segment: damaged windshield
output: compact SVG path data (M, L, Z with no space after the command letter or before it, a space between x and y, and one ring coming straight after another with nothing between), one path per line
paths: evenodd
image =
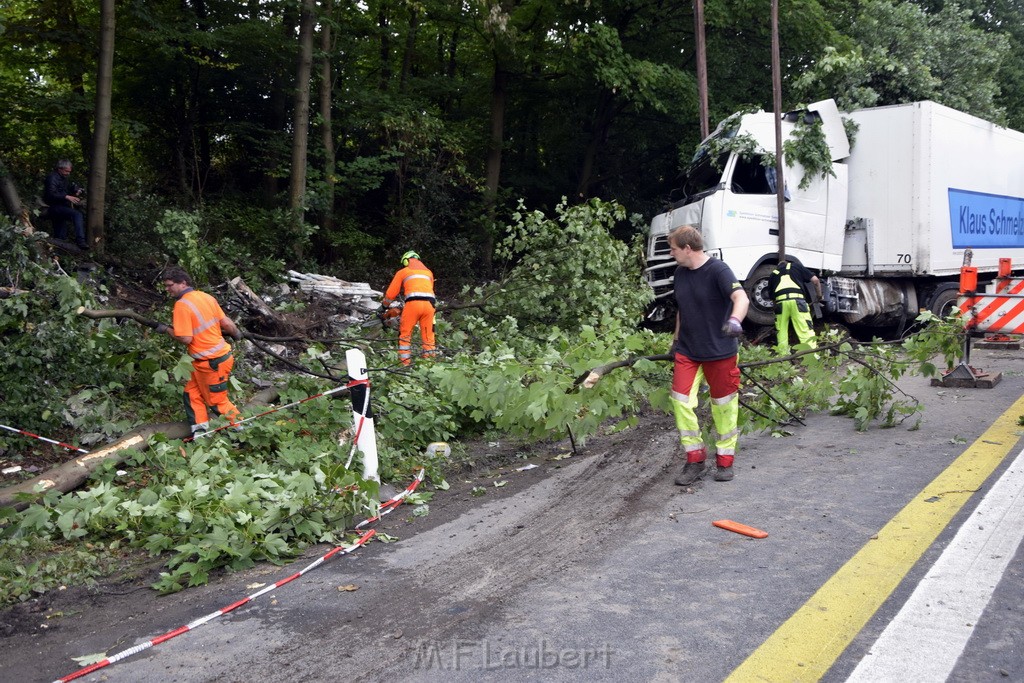
M688 204L710 194L721 186L721 178L729 153L726 152L714 157L706 153L688 167L684 175L682 186L682 204Z
M729 156L728 141L737 135L739 119L730 117L719 124L715 131L699 146L684 174L681 188L683 196L680 205L688 204L710 194L721 187L721 177Z

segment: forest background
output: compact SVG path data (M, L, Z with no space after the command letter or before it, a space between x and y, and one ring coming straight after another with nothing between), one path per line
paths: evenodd
M578 384L593 367L666 352L668 338L637 327L651 293L641 280L643 225L666 204L699 139L692 3L663 0L399 1L7 0L0 15L0 178L26 199L39 196L44 176L58 158L71 159L88 186L88 229L94 257L108 273L130 272L152 291L161 266L178 261L206 287L240 275L258 291L283 280L286 268L385 285L406 249L416 249L438 275L439 295L463 302L442 315L440 335L445 361L375 374L382 478L407 482L427 442L489 435L542 438L631 428L644 407L668 408L667 366L641 359L582 393ZM107 463L74 495L19 493L16 507L0 507L0 580L10 587L0 602L15 602L110 571L133 552L159 555L167 568L152 583L166 592L206 581L211 570L293 557L313 543L341 541L346 524L374 507L376 490L338 462L338 434L351 425L349 413L322 401L305 403L284 419L261 420L232 438L187 445L156 436L123 464ZM115 289L104 274L69 278L36 237L0 230L0 285L13 294L0 300L0 417L4 422L88 447L114 440L140 424L180 420L180 385L190 370L179 346L128 321L83 319L75 311L107 301ZM1005 125L1024 129L1024 7L1016 0L929 2L782 0L780 6L784 107L834 96L843 109L931 99ZM911 367L932 374L935 353L957 353L950 329L935 325L899 348L860 350L835 335L822 335L822 353L780 365L766 348L747 347L743 430L778 429L792 411L832 409L852 416L857 427L897 424L919 411L910 397L895 397L892 380ZM705 4L711 121L771 101L769 0L709 0ZM283 402L324 392L342 346L364 346L376 368L394 363L394 343L352 339L307 339L296 362L320 372L271 376L264 357L242 344L232 394L244 403L255 379L279 382ZM10 439L0 446L4 462L22 463L30 452L64 460L68 453ZM428 463L432 484L445 486L439 463Z
M662 209L700 138L695 76L693 4L688 0L483 0L449 1L219 0L7 0L0 21L0 87L7 110L0 121L0 162L26 199L38 196L43 178L58 158L72 159L79 182L89 178L89 236L100 249L138 258L165 253L164 242L185 228L200 235L213 269L254 278L281 273L282 264L381 283L402 251L418 248L430 262L446 264L440 284L450 287L490 277L495 241L518 204L548 212L565 197L571 205L595 198L616 202L647 220ZM781 0L780 19L784 108L834 96L843 109L930 99L1017 129L1024 128L1024 24L1020 0L920 0ZM740 109L771 104L769 0L707 0L705 9L711 124ZM636 229L623 224L623 238Z

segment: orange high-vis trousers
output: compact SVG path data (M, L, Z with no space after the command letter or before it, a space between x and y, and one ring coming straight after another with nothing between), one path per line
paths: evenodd
M403 365L411 365L411 344L413 329L419 324L422 343L422 357L433 356L435 349L434 322L435 307L430 301L422 300L405 301L401 317L399 333L399 356Z
M208 406L215 414L225 416L233 423L241 420L242 416L234 404L228 398L227 387L234 361L231 354L207 360L193 360L193 373L184 388L183 397L186 413L195 433L197 427L207 428L209 420Z

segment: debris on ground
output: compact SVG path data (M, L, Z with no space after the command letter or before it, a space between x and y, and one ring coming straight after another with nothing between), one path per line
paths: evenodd
M348 282L331 276L309 273L301 273L288 270L289 280L298 284L299 289L305 292L334 298L340 300L345 305L341 310L355 320L362 320L367 314L375 314L380 307L379 301L383 296L383 292L372 289L368 283L358 283Z

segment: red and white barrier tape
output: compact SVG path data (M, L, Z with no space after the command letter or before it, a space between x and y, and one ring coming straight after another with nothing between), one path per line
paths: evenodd
M184 442L194 441L211 435L226 429L233 428L237 428L246 423L267 415L281 411L321 397L326 397L349 388L357 384L365 383L365 381L357 381L342 385L321 393L309 396L294 402L274 408L270 409L227 425L224 425L215 429L199 433L187 438L183 439Z
M89 454L89 451L86 450L74 445L51 439L17 428L2 424L0 424L0 428L22 435L55 445L58 445L67 449L85 454Z
M349 454L345 464L345 468L349 469L354 456L357 450L360 436L367 418L370 402L369 382L366 378L362 380L353 380L346 386L349 387L360 385L367 385L367 390L364 396L364 400L362 408L360 412L360 418L353 437Z
M296 579L322 564L335 555L347 555L362 546L377 533L372 529L365 532L351 546L337 546L301 570L238 601L157 637L105 658L101 661L82 668L53 682L64 683L74 680L132 656L205 624L246 604ZM396 509L406 497L412 494L425 477L425 470L421 468L416 477L404 490L381 505L378 514L359 523L355 528L359 529L377 520Z
M394 496L386 502L382 503L376 516L367 519L357 524L354 528L357 530L365 526L378 520L398 507L405 498L414 492L417 487L423 480L425 476L425 469L421 468L415 478L406 489Z

